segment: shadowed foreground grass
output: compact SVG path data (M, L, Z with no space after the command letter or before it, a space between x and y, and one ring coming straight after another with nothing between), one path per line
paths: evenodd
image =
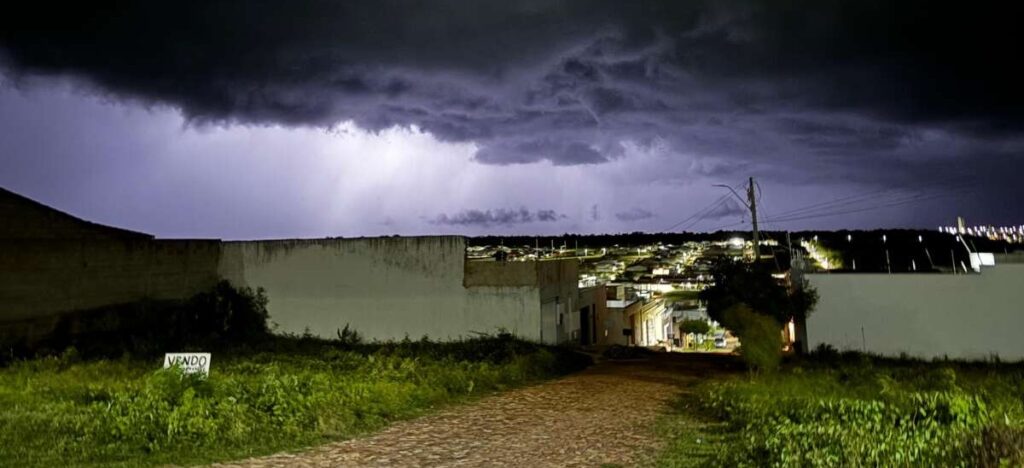
M933 362L885 359L849 354L816 357L801 363L791 364L778 373L709 380L681 399L674 411L662 419L658 429L666 440L666 447L656 462L660 466L1024 466L1024 365L991 363Z
M416 416L435 407L584 368L590 360L572 352L500 336L453 343L411 342L365 345L304 338L277 338L253 348L213 353L211 376L205 380L184 376L174 370L160 370L160 358L80 361L72 349L58 357L19 361L0 369L0 466L117 465L192 464L261 455L346 438L377 429L395 420Z

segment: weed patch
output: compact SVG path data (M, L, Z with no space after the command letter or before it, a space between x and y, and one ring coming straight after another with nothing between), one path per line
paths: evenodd
M415 416L431 408L577 370L587 365L590 360L565 349L542 346L505 335L448 343L423 341L377 344L295 337L279 337L217 353L208 379L184 375L174 369L162 370L158 359L81 360L73 350L57 356L18 361L0 370L0 466L52 466L72 464L132 465L183 464L217 461L270 453L345 438L377 429L395 420Z

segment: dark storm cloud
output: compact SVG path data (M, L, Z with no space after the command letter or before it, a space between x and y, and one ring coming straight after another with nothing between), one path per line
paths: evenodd
M523 207L517 210L503 209L499 208L494 210L485 210L469 209L452 215L440 214L429 222L433 224L461 226L468 226L472 225L481 226L523 224L537 222L551 222L566 218L553 210L539 210L532 212Z
M644 209L638 208L634 208L629 210L615 213L615 217L619 220L625 222L636 221L653 218L654 214Z
M77 2L61 5L39 2L0 17L0 54L13 81L38 75L70 75L111 96L176 106L193 122L329 126L348 119L372 131L399 125L415 125L445 140L477 143L477 162L502 165L548 161L556 165L600 164L624 156L624 144L663 144L673 153L687 156L692 174L726 179L753 172L791 181L810 180L813 175L866 183L885 175L865 170L865 162L905 166L909 174L930 172L937 165L991 151L1007 153L1007 162L1020 164L1024 123L1024 77L1014 63L1021 55L1020 3L864 0L798 1L531 1L339 2L300 0L289 2L212 1L192 2Z

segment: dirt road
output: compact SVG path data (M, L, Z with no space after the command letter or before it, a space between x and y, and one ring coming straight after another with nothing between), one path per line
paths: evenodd
M560 379L487 397L465 405L454 406L433 415L397 423L371 436L325 445L303 452L250 459L223 466L263 467L272 466L350 466L354 467L447 466L592 467L606 465L634 466L657 451L660 441L653 429L657 417L688 387L705 377L736 369L736 362L729 355L659 354L644 360L603 362L579 373Z

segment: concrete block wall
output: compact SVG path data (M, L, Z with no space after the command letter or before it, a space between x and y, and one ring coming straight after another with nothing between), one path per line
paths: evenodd
M561 278L572 271L572 266L527 263L465 262L465 238L450 236L408 237L230 242L223 243L219 275L235 284L266 289L269 300L270 320L277 324L279 332L302 334L307 331L317 336L332 337L347 324L368 339L393 340L426 336L444 340L506 330L528 339L541 340L541 304L545 293L575 297L576 276L572 274L571 285L541 291L539 274Z
M810 274L806 277L818 291L820 298L816 309L807 320L807 337L810 350L821 344L828 344L842 350L859 350L893 356L905 353L911 356L930 358L986 359L995 354L1006 360L1024 360L1024 263L999 264L994 267L984 268L980 274L962 275L936 274Z
M185 299L216 285L220 245L218 241L189 240L159 241L127 239L120 240L72 239L38 241L16 240L0 241L0 323L34 319L75 311L135 302L145 299L162 300Z

